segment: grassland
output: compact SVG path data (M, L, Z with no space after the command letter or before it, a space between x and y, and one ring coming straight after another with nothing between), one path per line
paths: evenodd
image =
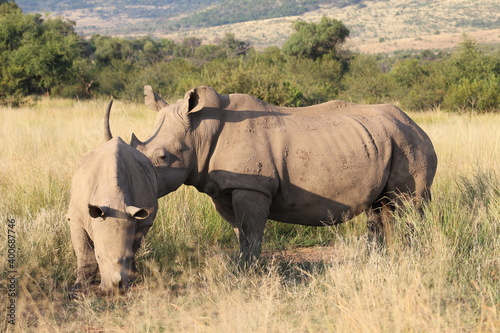
M104 140L101 127L105 101L52 100L40 100L34 107L17 109L0 108L0 220L2 224L0 243L0 302L3 310L0 331L15 332L370 332L499 332L500 325L500 114L460 115L436 110L424 113L409 113L433 140L440 161L433 191L433 199L423 217L409 209L397 218L394 243L384 252L367 253L365 227L362 216L336 228L307 228L269 222L265 237L264 259L261 267L245 273L239 272L232 260L237 247L230 227L215 214L208 199L191 188L185 187L161 200L159 215L138 257L142 277L129 293L121 297L100 298L90 295L80 300L68 300L65 292L75 279L75 259L65 218L72 174L79 159ZM144 139L153 125L155 115L141 106L116 102L112 116L112 132L128 141L132 131ZM8 298L8 219L15 219L17 280L16 326L5 323ZM409 236L405 222L412 223L417 231Z

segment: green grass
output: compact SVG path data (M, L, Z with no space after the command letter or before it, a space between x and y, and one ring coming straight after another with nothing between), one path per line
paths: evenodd
M323 332L457 332L461 331L494 332L500 330L500 150L500 115L458 115L437 111L411 114L433 140L440 161L433 189L433 200L422 216L409 207L397 217L394 242L387 250L370 254L367 250L364 216L336 227L314 228L269 222L266 230L263 264L250 272L240 272L233 261L238 247L232 229L215 212L208 198L189 187L183 187L161 200L158 217L138 255L138 264L142 276L126 296L105 298L90 295L81 300L67 300L65 291L75 280L75 259L65 218L72 175L78 161L85 153L103 142L102 119L106 103L102 101L80 102L61 100L42 100L34 108L16 109L0 108L0 138L4 144L0 152L0 220L4 222L0 239L0 304L9 302L7 294L7 219L15 219L18 273L16 326L2 324L1 330L8 332ZM112 115L112 132L128 141L132 131L144 139L152 128L155 115L142 106L116 102ZM295 254L307 251L307 257L300 257Z

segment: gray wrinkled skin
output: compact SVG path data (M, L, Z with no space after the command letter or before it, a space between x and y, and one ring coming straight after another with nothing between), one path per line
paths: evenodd
M403 198L412 200L417 206L430 199L430 188L437 168L437 158L429 136L403 112L393 105L360 105L339 101L331 101L323 104L301 108L286 108L270 105L254 97L242 94L220 95L212 88L202 86L189 91L182 100L169 105L153 92L150 86L145 86L146 104L158 113L155 129L149 139L142 143L133 135L131 144L148 157L155 165L159 181L159 197L174 191L182 184L193 185L200 191L209 195L220 215L230 223L239 237L241 257L246 261L259 257L263 232L267 219L304 225L319 226L341 223L363 212L367 212L369 240L383 242L384 236L389 230L392 211Z
M71 232L71 237L77 260L77 280L71 289L72 293L86 291L95 280L98 270L101 278L100 289L102 293L109 294L115 291L123 291L127 289L131 280L137 273L134 262L134 256L147 232L152 225L157 212L157 177L153 166L149 159L141 153L124 142L121 138L117 137L100 146L88 154L81 160L73 178L68 216Z

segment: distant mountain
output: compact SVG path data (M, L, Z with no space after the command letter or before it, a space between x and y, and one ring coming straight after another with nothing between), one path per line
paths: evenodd
M89 1L73 0L17 0L16 2L25 12L49 12L59 14L66 14L72 11L89 11L105 20L114 17L123 17L129 19L151 19L166 23L166 30L178 30L182 28L192 28L209 27L242 22L303 14L309 11L318 9L321 4L333 2L327 0L199 0L195 1L189 0L185 1L177 0L164 1L156 0L93 0ZM361 0L338 0L334 2L338 6L344 6L353 3L361 2Z
M291 25L294 20L317 21L324 15L342 20L351 32L348 44L366 52L379 52L409 48L444 48L454 46L462 33L468 33L478 36L479 42L500 43L500 20L498 20L498 0L421 0L417 1L405 0L199 0L44 0L16 0L17 4L26 12L50 13L50 15L60 15L76 22L76 30L83 35L90 35L95 33L120 36L135 36L148 35L179 40L188 37L199 37L205 42L217 41L229 32L259 48L276 45L280 46L292 32Z
M104 18L114 15L125 15L131 18L151 18L172 17L176 15L195 11L215 5L221 2L221 0L170 0L166 1L156 0L90 0L86 1L76 0L14 0L25 12L43 12L61 13L76 10L88 10Z

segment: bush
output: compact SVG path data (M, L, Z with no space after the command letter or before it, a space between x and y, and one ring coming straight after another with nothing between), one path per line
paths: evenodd
M500 81L498 77L493 75L487 80L471 80L467 78L461 79L459 83L451 85L444 99L443 106L448 109L452 110L463 111L474 110L482 112L492 111L498 108L499 104L499 94L498 89L500 86Z
M468 111L478 111L482 112L498 110L499 106L499 93L498 88L500 85L500 57L498 53L488 54L478 46L475 41L464 35L464 40L460 45L456 52L444 63L443 72L448 77L448 88L442 105L449 110Z
M212 71L214 67L205 69L205 77L207 77L207 85L213 86L220 94L228 94L236 92L249 94L269 103L284 106L298 106L305 103L304 97L299 89L286 79L281 71L278 71L276 67L267 65L259 61L251 63L240 63L238 67L227 66L223 71Z
M342 82L343 84L343 88L339 94L342 99L358 103L379 103L388 101L391 89L390 83L381 68L375 57L370 55L358 54L351 60L349 72L345 76Z

